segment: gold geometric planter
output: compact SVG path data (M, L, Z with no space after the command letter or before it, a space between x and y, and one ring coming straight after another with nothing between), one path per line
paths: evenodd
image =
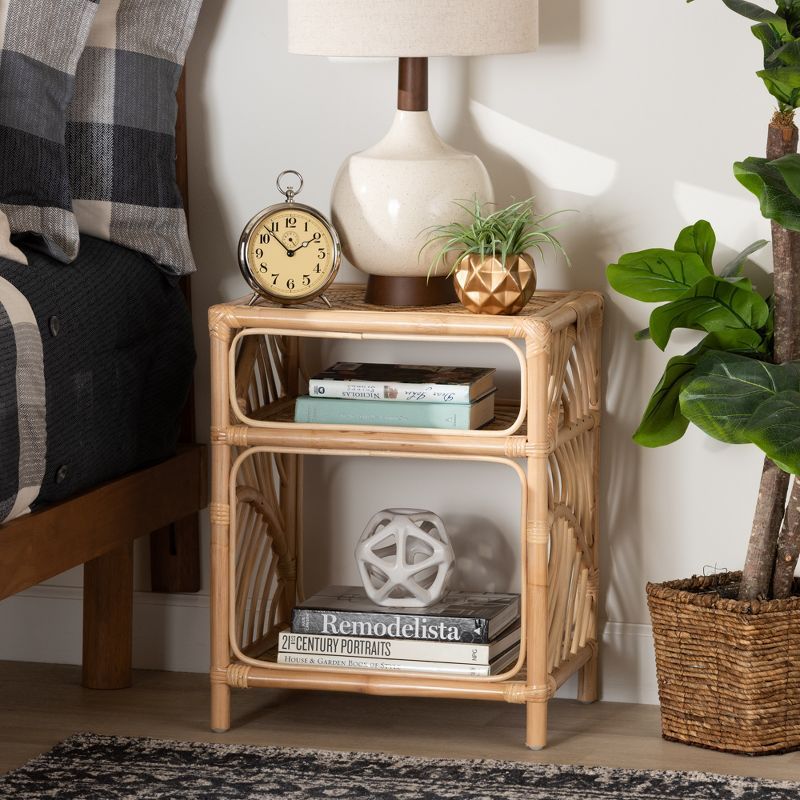
M504 264L498 257L482 257L477 254L472 254L461 261L454 275L455 290L463 306L471 312L501 315L516 315L525 307L536 288L536 271L532 257L527 254L509 256Z

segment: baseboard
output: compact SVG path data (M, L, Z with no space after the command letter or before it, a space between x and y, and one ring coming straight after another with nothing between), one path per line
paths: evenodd
M0 659L21 661L74 664L81 663L82 639L82 588L76 587L37 586L0 602ZM209 597L202 594L173 595L136 592L134 598L133 662L135 668L187 672L206 672L209 664Z
M38 586L0 602L0 660L79 664L81 659L82 589L70 587ZM205 673L208 668L209 638L209 599L207 595L166 595L142 592L134 594L134 666L138 668ZM601 696L606 701L654 704L658 702L651 629L649 625L612 622L604 625L601 652ZM573 679L560 689L559 696L574 696L576 683Z

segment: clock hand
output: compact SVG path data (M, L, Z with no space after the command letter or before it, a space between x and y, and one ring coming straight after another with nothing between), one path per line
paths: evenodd
M314 237L312 237L312 238L298 246L298 247L294 248L293 253L298 251L299 250L308 246L311 242L316 241Z

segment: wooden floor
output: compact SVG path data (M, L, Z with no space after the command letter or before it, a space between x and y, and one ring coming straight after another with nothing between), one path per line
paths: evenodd
M343 694L260 690L234 691L233 729L226 734L212 734L208 727L208 683L204 675L137 671L133 689L105 692L81 689L79 667L0 662L0 773L15 768L75 732L86 731L108 734L187 740L304 747L320 749L374 751L431 757L482 758L638 768L693 770L800 780L800 753L756 759L726 755L666 742L660 738L658 707L605 703L584 706L574 701L558 700L551 705L550 747L536 754L523 746L524 707L491 702L382 698Z

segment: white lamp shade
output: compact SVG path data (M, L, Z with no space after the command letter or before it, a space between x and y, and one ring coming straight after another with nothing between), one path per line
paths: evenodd
M357 57L409 57L470 56L530 52L538 45L538 0L288 0L289 22L289 52L310 55Z

